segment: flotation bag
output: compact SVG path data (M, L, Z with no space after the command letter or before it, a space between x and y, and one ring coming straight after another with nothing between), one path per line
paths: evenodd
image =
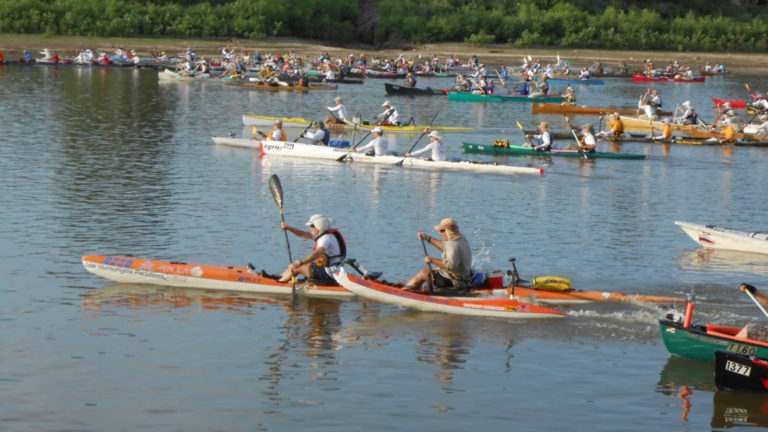
M509 140L507 139L502 139L504 140L496 139L498 140L494 140L493 145L495 147L508 148L509 146Z
M350 145L349 141L343 140L330 140L327 145L328 145L332 147L343 148L348 148Z
M571 281L566 278L555 276L543 276L532 279L532 288L546 291L566 291L571 289Z

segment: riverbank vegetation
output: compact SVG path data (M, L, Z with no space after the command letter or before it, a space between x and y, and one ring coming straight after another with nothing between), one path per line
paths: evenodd
M159 36L166 37L237 39L288 36L341 44L361 43L382 47L413 43L464 42L479 44L502 43L514 47L547 47L726 52L768 52L768 0L742 0L737 3L729 1L699 0L692 2L635 2L628 0L298 0L287 2L260 0L54 0L0 0L0 33L121 37Z

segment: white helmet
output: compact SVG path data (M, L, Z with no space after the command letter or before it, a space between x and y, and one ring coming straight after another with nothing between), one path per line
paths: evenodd
M329 230L334 221L331 219L320 214L315 214L310 217L309 221L304 225L308 226L313 225L318 229L321 234Z

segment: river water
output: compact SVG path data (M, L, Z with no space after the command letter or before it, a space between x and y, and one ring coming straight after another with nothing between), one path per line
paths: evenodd
M249 133L240 120L243 113L324 118L335 96L342 95L349 110L369 118L386 98L381 80L300 95L252 91L218 82L160 83L152 70L32 66L0 66L0 191L3 197L0 230L2 288L0 292L0 429L10 431L95 431L112 430L225 431L488 430L699 430L768 425L765 397L717 392L714 387L711 364L670 357L660 338L657 321L670 307L644 304L602 304L565 307L567 318L522 322L420 313L374 302L301 299L294 308L286 298L114 284L87 273L79 262L83 254L113 254L204 263L246 264L278 272L289 262L279 214L266 183L273 173L281 176L286 221L299 226L313 213L327 213L346 236L350 256L391 280L405 280L419 269L424 255L415 232L428 231L443 217L453 216L470 240L478 267L506 269L513 255L523 278L547 275L569 277L576 288L677 296L695 292L698 302L695 320L737 325L766 319L736 287L743 281L767 287L768 257L701 249L674 224L674 220L718 224L751 231L767 228L768 149L626 143L621 151L648 154L647 161L498 158L498 162L545 167L544 176L498 176L259 157L258 152L213 145L210 136ZM477 126L474 132L444 135L451 156L460 157L461 141L521 140L516 120L531 128L544 119L562 131L559 117L531 117L529 105L449 102L444 98L389 97L403 118L444 125ZM713 78L702 84L659 84L666 110L690 99L707 122L714 117L709 97L745 97L744 82L763 89L768 83L752 76ZM631 107L647 86L610 78L604 86L576 87L579 103ZM312 244L291 236L292 256L306 256ZM418 136L394 138L394 149L405 152ZM419 86L447 87L451 79L421 79Z

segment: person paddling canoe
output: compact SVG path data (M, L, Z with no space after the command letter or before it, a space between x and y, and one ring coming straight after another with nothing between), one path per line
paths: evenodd
M387 139L382 136L383 132L382 128L377 126L372 131L374 138L366 144L356 149L354 147L349 151L354 152L359 152L373 156L388 155L389 144Z
M551 133L548 130L548 124L546 121L542 121L538 127L540 134L525 134L526 138L533 138L537 140L536 144L529 144L527 143L523 146L528 146L533 148L533 150L540 151L550 151L552 148L552 144L553 142Z
M347 119L347 112L345 107L342 102L342 98L338 96L334 99L336 104L332 107L326 107L331 112L331 116L328 117L325 122L327 124L351 124Z
M436 161L444 161L447 159L446 155L445 146L439 133L436 131L429 132L429 130L425 128L424 134L429 136L430 140L430 143L418 150L411 152L406 152L404 156L409 157L414 156L431 151L431 160Z
M594 133L593 127L591 123L588 123L583 126L582 133L582 137L579 142L579 146L580 150L586 153L591 153L596 151L596 147L597 143Z
M314 250L308 255L291 263L287 269L281 274L279 282L289 282L292 276L299 274L316 281L333 281L333 273L342 263L346 255L346 246L343 238L338 230L330 228L334 220L320 214L311 215L309 220L305 225L309 227L310 231L306 231L290 226L286 223L282 222L282 229L290 232L299 237L314 240L315 244Z
M442 259L425 256L425 263L429 266L422 269L407 282L404 289L421 293L424 282L431 281L428 285L438 292L442 293L465 290L470 286L472 275L471 265L472 259L471 249L469 243L459 230L457 223L453 218L443 218L434 229L440 233L441 239L434 238L421 231L417 234L419 239L425 241L442 252ZM437 269L432 270L433 263Z

